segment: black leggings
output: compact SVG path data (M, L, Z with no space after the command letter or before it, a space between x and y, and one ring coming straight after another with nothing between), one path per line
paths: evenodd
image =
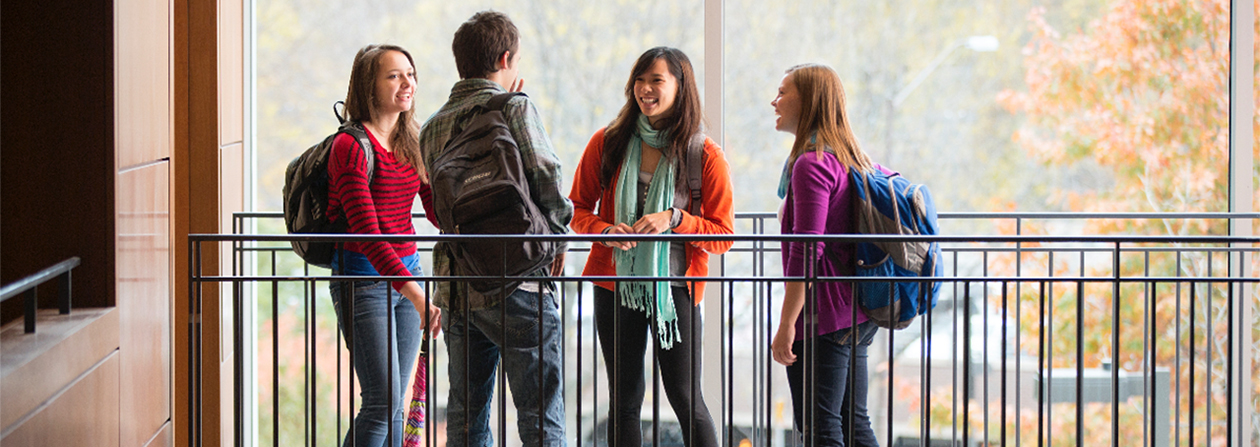
M686 287L671 287L681 339L668 350L660 350L660 342L646 313L614 304L614 293L597 285L594 289L596 326L612 390L608 429L610 447L641 447L642 433L640 426L640 414L645 392L644 376L647 340L651 338L657 356L661 381L667 398L680 422L684 442L687 447L717 447L715 427L701 392L702 323Z

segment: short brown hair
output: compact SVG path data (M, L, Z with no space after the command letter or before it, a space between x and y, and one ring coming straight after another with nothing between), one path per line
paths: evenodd
M455 34L452 46L458 72L461 79L485 77L490 73L498 71L497 60L506 52L517 53L519 45L519 33L517 28L505 14L496 11L488 10L476 13L459 27Z

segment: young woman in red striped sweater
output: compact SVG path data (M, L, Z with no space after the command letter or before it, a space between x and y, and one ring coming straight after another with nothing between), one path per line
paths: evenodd
M415 196L420 195L428 216L433 216L430 192L419 152L418 125L413 118L414 64L409 52L393 45L368 45L359 51L354 61L345 104L348 119L363 126L373 147L363 148L351 135L341 134L334 141L329 162L329 215L333 220L346 219L353 234L416 234L410 218ZM362 405L343 445L363 447L400 446L403 432L405 386L419 347L423 326L435 337L440 330L440 310L428 300L421 284L415 281L335 281L329 286L341 329L353 354L353 364L361 389ZM377 242L347 243L333 260L333 274L361 276L418 276L422 274L415 242ZM365 149L374 151L373 175L368 179Z

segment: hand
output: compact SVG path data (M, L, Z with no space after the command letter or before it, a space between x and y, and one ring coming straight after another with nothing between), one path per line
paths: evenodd
M618 223L609 228L604 234L636 234L636 231L630 226L623 223ZM638 242L632 241L606 241L602 243L606 246L623 250L628 250L636 246Z
M430 337L434 339L441 333L441 309L436 306L430 304L428 307L427 315L424 316L423 322L427 323L428 332Z
M674 211L671 209L655 213L649 214L639 219L632 227L635 233L640 234L659 234L670 229L670 225Z
M524 82L523 78L516 78L511 84L510 89L509 87L509 92L521 92L523 89Z
M565 255L566 254L562 252L557 255L553 261L550 271L551 276L555 277L562 276L564 272Z
M436 338L441 330L441 309L431 303L424 291L415 281L408 281L402 288L401 292L413 305L421 315L422 319L422 326L427 327L430 337Z
M796 355L791 352L791 347L794 342L795 328L791 326L784 325L780 325L771 345L771 350L772 358L777 362L785 366L793 364L796 360Z

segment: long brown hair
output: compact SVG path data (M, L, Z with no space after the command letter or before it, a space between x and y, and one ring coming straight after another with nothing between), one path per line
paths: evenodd
M601 162L600 185L605 189L609 188L626 155L628 144L637 126L637 122L641 113L634 95L635 79L650 69L657 60L664 60L670 73L677 79L679 90L668 116L652 127L669 132L670 146L664 151L664 156L675 161L677 168L675 172L677 176L685 175L687 171L685 151L691 139L702 132L703 111L693 69L687 56L680 50L668 47L655 47L642 54L635 63L624 91L627 100L616 118L610 123L605 132L605 144ZM680 191L687 187L686 182L675 182Z
M848 168L865 172L873 170L873 162L861 148L852 130L846 110L846 98L840 78L831 67L819 64L802 64L789 68L786 72L799 93L801 101L800 116L790 157L792 161L809 150L813 149L821 160L827 146L832 148L839 162Z
M409 53L399 46L384 44L373 44L362 47L354 58L345 104L347 119L358 122L370 121L375 115L380 98L375 98L375 83L380 59L390 51L396 51L405 55L414 71L414 61ZM395 155L403 162L413 167L423 180L426 175L419 147L419 125L414 119L414 99L411 108L400 113L392 135L386 136Z

